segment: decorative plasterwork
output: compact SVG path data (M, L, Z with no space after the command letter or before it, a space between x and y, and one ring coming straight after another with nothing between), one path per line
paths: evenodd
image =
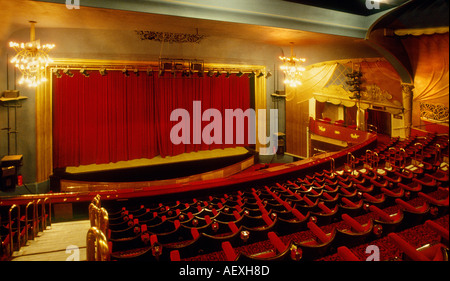
M432 120L437 121L448 121L449 119L449 107L446 106L442 104L422 103L421 101L420 106L420 117L423 118Z
M141 40L151 40L160 42L177 43L200 43L200 41L206 37L205 35L193 34L179 33L163 32L147 31L138 30L134 31L136 32Z
M315 99L321 102L329 102L336 105L340 105L341 104L347 107L351 107L356 105L355 100L351 100L350 97L352 94L344 89L342 85L331 85L328 87L324 88L319 92L321 93L315 93L315 96L314 94Z
M381 103L388 105L392 105L401 106L401 103L395 100L392 100L393 96L386 91L381 89L378 85L372 84L374 85L369 85L365 87L365 91L361 92L362 96L362 100L370 101L374 102Z
M373 84L365 86L364 91L361 91L361 99L359 107L363 109L367 109L371 107L371 105L382 106L386 107L386 111L390 112L393 114L398 114L402 112L402 104L396 100L392 100L392 96L386 91L382 90L379 86ZM321 102L328 102L332 103L336 105L343 105L347 107L355 106L358 100L349 98L354 95L353 94L344 89L342 85L329 85L331 86L322 89L319 93L315 93L314 96L315 99Z

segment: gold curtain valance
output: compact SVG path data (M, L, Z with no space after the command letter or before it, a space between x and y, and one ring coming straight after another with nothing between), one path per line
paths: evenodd
M406 29L398 29L394 30L394 34L398 36L406 36L410 35L417 36L425 35L442 34L447 33L449 32L449 28L450 27L447 26L443 27L436 27L426 28Z
M368 109L374 106L385 107L387 112L394 114L400 114L403 110L402 104L396 101L391 102L392 97L386 91L382 91L377 85L368 85L366 91L362 91L362 97L360 101L349 98L354 95L347 91L340 85L331 85L330 87L324 88L320 91L314 93L314 97L317 101L322 102L329 102L335 105L342 105L346 107L352 107L357 105L362 109Z

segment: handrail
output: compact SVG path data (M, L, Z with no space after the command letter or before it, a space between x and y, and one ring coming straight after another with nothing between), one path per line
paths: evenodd
M406 160L408 156L408 155L405 149L404 148L400 148L399 151L400 157L401 155L401 160L402 160L400 164L400 168L402 169L406 167Z
M331 158L330 161L331 166L331 170L332 174L335 174L335 170L336 172L335 167L335 162L334 158Z
M42 201L41 204L41 228L43 232L46 228L46 219L45 202L45 198L44 200L40 200Z
M395 165L395 154L396 156L397 151L394 147L390 147L386 156L386 160L385 163L386 168L390 168ZM393 156L394 154L394 158ZM394 159L392 159L393 157Z
M373 161L372 157L373 153L371 150L366 150L365 157L365 168L370 169L372 169L372 161Z
M9 224L8 228L10 239L9 249L11 256L15 249L19 251L24 242L28 241L30 239L34 240L37 235L40 231L41 226L43 231L47 226L47 221L46 216L47 212L45 208L46 201L48 202L49 210L49 217L51 216L51 207L50 198L46 197L45 199L41 199L41 198L22 203L13 203L8 210L8 214ZM25 211L24 228L24 234L22 234L23 229L21 227L21 209L23 206ZM15 219L17 226L14 225L14 229L17 229L17 239L14 239L13 234L13 226ZM16 208L17 216L13 218L13 213ZM41 216L39 216L39 209L41 206ZM31 231L29 225L30 221L32 221ZM40 217L43 220L41 225L39 221ZM49 218L49 222L51 225L51 218ZM14 243L18 243L17 247Z
M423 149L423 144L418 142L414 144L415 151L414 158L415 162L414 165L419 165L423 160L423 155L424 157L423 152L424 154ZM420 149L421 153L421 159L419 160L418 161L417 154Z
M350 166L352 159L353 155L349 152L348 154L347 152L347 160L346 164Z
M348 154L347 152L347 161L345 165L348 172L350 172L352 175L355 167L355 159L354 155L349 152Z
M366 150L365 159L365 168L368 169L372 170L376 175L377 171L379 165L379 161L380 159L378 153L374 151L370 150Z
M36 211L35 216L36 214L36 218L37 226L36 224L37 230L38 233L39 231L40 233L41 229L43 230L43 225L41 221L42 217L42 216L39 216L39 206L42 200L41 198L40 198L36 200L35 207ZM39 218L41 217L41 219ZM41 227L42 225L42 228Z
M437 143L435 146L435 164L440 163L441 161L441 148L440 144Z
M379 156L377 152L373 152L372 155L372 169L376 171L375 172L377 171L379 163Z
M33 241L36 235L35 231L36 227L35 212L34 200L27 203L25 210L25 219L26 227L27 229L25 233L25 238L27 242L29 238L28 235L28 210L31 205L32 207L33 212L32 229L32 237Z
M109 248L105 234L95 226L89 229L87 234L86 241L86 255L87 261L107 261L110 259L109 252Z
M45 208L45 204L48 200L48 225L47 224L47 218L46 220L44 216L45 222L45 228L46 230L47 226L52 226L51 225L52 223L51 216L51 199L49 197L45 197L43 202L45 214L43 215L47 215Z
M10 254L12 255L13 251L14 253L13 231L12 226L13 222L12 217L12 212L16 207L17 209L17 234L18 240L17 238L18 244L18 249L20 249L20 235L21 237L20 230L20 209L18 205L14 204L10 207L9 212L9 225L10 245Z
M368 124L368 130L369 132L373 132L377 133L378 129L377 126L370 124Z

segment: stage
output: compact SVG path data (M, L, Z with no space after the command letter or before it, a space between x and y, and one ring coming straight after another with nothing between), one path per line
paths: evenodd
M81 167L68 167L65 172L55 175L53 190L58 189L63 192L113 191L123 189L138 189L157 186L163 186L215 179L225 178L245 170L253 166L257 161L254 155L244 148L230 148L226 149L218 149L210 151L205 151L186 153L178 156L162 158L158 157L151 159L141 159L123 162L100 165L92 165Z

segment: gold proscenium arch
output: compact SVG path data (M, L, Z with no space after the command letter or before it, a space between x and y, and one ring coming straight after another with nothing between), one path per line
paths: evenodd
M47 82L42 84L37 87L35 92L36 96L36 182L43 182L48 180L53 171L53 121L53 106L52 102L53 96L52 90L53 80L53 69L64 69L79 70L83 69L92 70L98 70L102 68L106 68L106 70L121 70L125 67L136 68L144 70L150 67L154 70L159 68L159 61L137 61L115 60L96 60L56 58L52 62L45 70L43 74L47 78ZM266 66L257 65L205 63L203 69L224 70L229 70L234 73L241 71L244 73L249 73L253 71L261 73L266 73ZM256 120L258 120L258 109L266 109L266 79L255 79L255 102ZM259 151L259 145L257 141L256 150ZM257 131L259 127L255 124Z

